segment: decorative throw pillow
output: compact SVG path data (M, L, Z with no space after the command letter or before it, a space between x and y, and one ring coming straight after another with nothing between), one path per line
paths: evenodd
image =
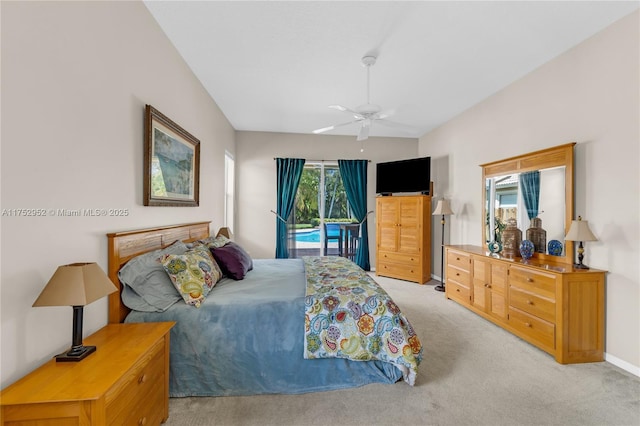
M148 312L162 312L181 299L160 261L163 256L169 254L184 254L187 250L186 245L181 241L177 241L167 247L143 254L135 257L127 262L118 273L118 277L123 285L122 298L123 303L131 309Z
M222 235L219 236L215 237L212 236L205 239L199 240L195 243L198 243L206 245L209 249L222 247L232 241L226 237Z
M210 291L222 277L222 273L219 267L205 246L197 246L181 255L174 255L170 254L162 257L161 262L174 285L186 303L198 307L203 302Z
M242 280L245 276L247 272L253 269L253 262L249 254L239 245L233 242L229 242L225 245L218 248L211 248L211 252L216 261L219 265L224 275L236 280Z

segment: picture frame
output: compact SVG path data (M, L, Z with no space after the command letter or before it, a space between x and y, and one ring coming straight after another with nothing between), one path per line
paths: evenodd
M200 148L200 141L151 105L145 105L144 157L144 206L160 206L193 207L199 206Z

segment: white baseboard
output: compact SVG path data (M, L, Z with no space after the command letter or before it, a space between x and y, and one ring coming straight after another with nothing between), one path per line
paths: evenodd
M608 362L634 375L640 377L640 367L634 365L630 363L620 359L612 355L605 353L604 359Z

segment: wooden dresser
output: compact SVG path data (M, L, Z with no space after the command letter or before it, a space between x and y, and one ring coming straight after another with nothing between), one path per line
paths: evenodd
M376 201L377 221L377 237L376 270L377 275L417 282L423 284L429 280L431 275L431 197L423 195L414 195L410 196L379 196Z
M79 362L58 362L52 360L0 392L0 425L158 425L168 419L168 400L169 332L174 323L164 323L110 324L84 340L83 344L97 346L96 352Z
M605 271L593 269L576 269L572 265L532 259L528 261L518 258L510 259L488 253L481 246L446 246L446 296L530 343L554 356L557 362L564 364L603 361L604 345L604 293Z

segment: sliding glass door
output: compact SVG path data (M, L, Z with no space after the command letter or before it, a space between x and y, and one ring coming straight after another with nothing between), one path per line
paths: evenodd
M298 189L294 211L290 219L289 247L290 257L295 257L319 255L339 255L341 246L339 239L339 223L350 221L349 207L337 162L306 162Z

